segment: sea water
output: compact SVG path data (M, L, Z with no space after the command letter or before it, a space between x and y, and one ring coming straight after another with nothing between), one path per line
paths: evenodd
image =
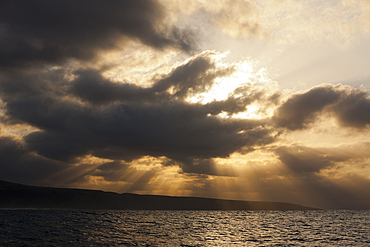
M370 211L366 210L353 211L349 210L293 211L126 211L94 211L72 210L34 210L30 209L8 210L0 210L0 246L370 246Z

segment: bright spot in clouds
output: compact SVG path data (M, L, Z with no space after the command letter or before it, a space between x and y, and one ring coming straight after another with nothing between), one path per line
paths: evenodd
M226 52L214 56L215 58L217 67L233 67L234 71L231 75L224 77L220 77L215 79L215 83L204 93L200 93L192 97L189 97L188 101L194 103L198 102L204 104L208 103L212 101L217 101L226 100L230 94L234 93L234 90L241 86L252 83L254 75L254 66L253 62L248 60L237 63L230 64L226 64L223 60L230 52Z

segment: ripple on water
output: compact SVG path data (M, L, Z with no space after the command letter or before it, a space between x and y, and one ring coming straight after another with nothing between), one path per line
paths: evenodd
M77 246L96 246L100 245L113 246L229 246L321 246L370 246L370 211L245 211L90 211L56 210L0 210L0 245L7 246Z

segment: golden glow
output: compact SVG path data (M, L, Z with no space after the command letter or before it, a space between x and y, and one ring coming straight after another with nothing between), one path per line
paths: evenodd
M229 76L220 78L216 78L214 85L206 92L198 94L198 95L188 98L189 102L206 104L215 100L218 101L226 100L230 94L234 92L235 89L242 86L253 82L252 78L255 78L254 71L254 62L249 60L244 61L239 63L227 64L222 60L230 53L228 52L222 53L215 56L217 63L217 67L235 67L235 72Z
M240 52L237 56L228 52L207 51L191 56L184 56L174 51L164 52L142 45L134 44L122 53L102 54L100 67L104 67L104 77L117 82L131 83L144 87L149 87L176 68L205 53L209 53L217 68L235 68L234 72L227 76L216 78L213 85L205 92L190 96L186 100L190 103L206 104L215 101L222 101L232 97L248 97L252 90L263 91L264 97L248 104L245 111L231 115L223 111L217 116L223 118L262 119L271 117L279 103L275 105L269 102L267 98L283 88L290 88L282 92L281 103L288 98L299 89L309 88L320 80L343 80L340 67L353 71L357 69L344 63L338 67L333 65L344 59L333 59L334 54L344 50L364 33L369 32L368 10L370 5L357 0L346 0L323 4L318 1L279 1L273 0L251 1L236 1L224 0L216 3L202 0L181 1L161 0L172 11L168 21L181 25L177 20L188 17L200 10L207 12L222 33L213 36L217 44L211 48L222 50L233 48L232 52ZM299 203L309 206L326 200L325 195L315 191L316 187L309 183L320 183L317 188L342 183L356 189L358 178L370 179L370 171L368 167L369 156L342 162L333 160L333 165L309 174L296 172L282 162L274 150L280 146L301 145L305 147L321 149L337 148L343 144L354 144L368 141L368 134L340 128L333 117L323 115L308 129L283 132L277 141L247 154L234 153L226 158L213 158L214 170L208 174L184 173L179 165L166 166L166 157L144 157L129 163L129 168L116 171L118 181L112 182L99 175L90 174L102 161L85 158L91 167L77 172L78 176L87 179L85 185L107 188L114 191L179 196L198 196L231 199L281 201ZM264 39L265 45L255 45L262 40L242 39L251 35ZM210 37L214 34L206 27L197 27ZM251 88L241 94L233 93L239 87ZM236 62L226 62L229 55L237 57ZM233 41L225 36L238 37ZM314 177L315 181L309 181L308 176ZM366 12L358 6L367 7ZM280 85L272 79L278 78ZM356 158L360 155L348 154ZM167 91L174 94L173 88ZM253 15L245 14L253 11ZM339 149L330 152L340 152ZM271 76L268 71L275 74Z
M265 116L261 114L260 113L260 105L256 104L251 104L253 105L248 106L246 111L236 114L235 114L231 117L235 118L254 119L261 119Z
M11 136L16 138L20 138L27 135L31 133L39 130L39 129L25 124L7 125L0 123L0 134L6 136Z

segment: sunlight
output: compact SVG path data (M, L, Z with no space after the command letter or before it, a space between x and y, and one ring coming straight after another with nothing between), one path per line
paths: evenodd
M222 61L223 59L230 52L225 52L227 53L222 53L215 56L217 67L228 67L233 66L236 71L229 76L220 78L216 78L214 84L208 91L191 97L187 99L188 102L195 103L200 103L205 104L211 102L215 100L217 101L226 100L230 94L234 92L234 90L241 86L245 85L247 83L251 83L255 77L254 68L255 61L250 60L246 60L238 63L227 64Z
M239 113L232 116L234 118L252 119L262 119L264 117L261 113L260 115L260 106L256 104L251 104L253 105L248 106L247 110L244 112Z
M157 173L157 175L150 180L148 184L149 185L147 189L146 193L158 195L183 196L192 196L192 191L189 187L189 184L193 184L194 182L193 178L186 175L181 172L181 168L177 166L168 166L170 167L165 167Z
M263 96L261 98L271 96L279 90L277 82L271 80L266 68L262 67L263 68L256 69L258 62L257 60L253 60L249 58L239 62L229 64L229 63L224 62L225 57L230 53L228 52L223 53L216 53L213 57L216 63L216 67L221 68L234 68L234 72L228 76L215 78L213 85L205 92L195 95L187 97L187 102L205 104L215 101L221 101L226 100L231 97L238 98L246 98L256 92L261 92ZM261 103L262 98L259 102L250 102L245 111L236 113L231 115L226 112L222 112L216 116L223 118L257 119L269 117L273 114L275 107L267 102ZM240 88L242 90L235 91ZM247 89L243 89L244 86Z

